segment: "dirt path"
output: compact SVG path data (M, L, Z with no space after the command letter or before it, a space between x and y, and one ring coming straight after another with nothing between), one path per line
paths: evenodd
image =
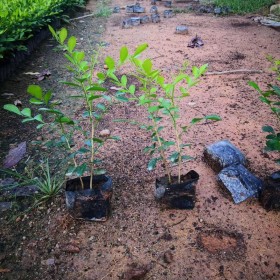
M22 252L29 252L38 271L32 270L26 274L28 254L18 253L16 259L16 268L21 271L22 278L10 278L10 274L0 275L7 279L34 279L39 275L45 279L122 279L124 271L128 271L128 264L148 265L149 271L143 279L171 280L184 279L279 279L280 269L280 221L279 213L265 211L255 199L234 206L232 200L217 184L214 173L202 160L202 151L205 146L218 140L228 139L243 151L249 161L249 169L261 178L279 168L273 161L273 155L263 153L265 137L260 128L267 123L277 127L276 120L267 108L259 102L257 94L247 85L247 81L253 80L264 86L267 82L274 81L265 55L280 56L280 39L279 32L256 24L250 19L238 16L222 17L214 17L210 15L179 14L171 19L164 19L158 24L150 23L129 29L120 28L122 19L128 17L122 9L120 14L113 14L110 18L101 39L107 45L104 50L104 56L109 54L117 59L120 46L127 45L131 51L139 44L146 42L150 45L144 56L154 58L155 67L162 69L167 78L178 70L186 58L192 66L208 63L210 72L243 69L255 69L263 71L263 74L238 74L205 76L183 106L185 118L182 122L188 122L191 118L205 114L219 114L224 120L210 126L198 125L190 133L188 142L192 143L191 154L198 158L183 167L186 172L194 168L201 176L197 188L197 204L193 211L164 210L154 201L153 193L155 176L162 174L160 169L152 173L146 171L147 157L141 152L148 140L146 135L136 127L109 122L114 118L131 117L142 120L145 116L142 111L125 104L113 108L103 125L117 135L122 135L122 141L113 144L105 152L105 164L114 181L113 213L108 222L100 224L92 223L81 223L70 221L65 230L58 227L66 214L60 209L64 207L63 200L59 201L52 207L46 218L48 222L46 233L40 228L35 236L25 233L26 239L19 244ZM96 38L91 28L95 19L84 19L80 24L88 28L79 34L84 28L78 27L72 31L83 38L83 47L90 50L90 42ZM51 80L43 82L53 84L56 79L64 76L62 65L50 66L59 55L55 54L50 58L42 52L36 57L55 71ZM75 239L80 253L73 254L62 252L65 242L74 242L70 239ZM188 49L187 44L196 34L200 36L205 44L202 48ZM190 28L189 35L174 35L176 25L186 24ZM41 265L41 261L54 257L56 265ZM135 3L116 0L111 4L123 6ZM33 239L42 246L28 249ZM150 11L150 1L144 1L140 3ZM40 241L43 237L49 245L45 250ZM10 91L14 81L6 83L4 88ZM159 4L160 13L165 8ZM103 28L103 22L95 28ZM55 83L55 90L61 89ZM34 69L31 63L27 68ZM46 44L43 50L49 49Z

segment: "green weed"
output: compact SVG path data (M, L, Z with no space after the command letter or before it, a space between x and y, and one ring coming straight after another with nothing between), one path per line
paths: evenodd
M214 2L215 6L223 7L227 7L230 8L233 13L242 14L248 13L257 12L261 11L263 8L267 8L271 5L275 3L275 0L215 0Z

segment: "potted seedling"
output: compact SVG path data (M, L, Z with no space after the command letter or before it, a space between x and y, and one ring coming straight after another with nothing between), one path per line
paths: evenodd
M151 141L149 146L145 147L144 151L150 154L151 158L148 164L148 170L153 170L161 161L166 176L156 179L156 185L155 196L173 208L192 209L195 203L195 186L200 176L193 170L184 175L183 170L183 162L193 159L184 151L191 146L186 141L187 133L192 126L203 121L219 121L220 117L216 115L208 115L198 118L194 118L188 123L182 125L182 119L180 107L182 101L190 95L190 89L198 84L200 77L207 71L207 64L200 67L193 66L190 74L186 74L186 66L169 82L167 82L161 71L153 68L153 64L151 59L146 59L142 60L137 57L143 50L147 48L147 44L143 44L137 48L133 55L129 55L127 47L123 47L120 52L120 60L118 65L122 65L126 61L130 61L134 66L136 71L132 75L137 78L139 86L139 92L134 85L127 86L127 82L128 78L124 75L119 79L114 75L111 74L116 68L112 58L108 58L109 76L118 86L122 87L118 94L120 99L124 101L134 101L140 106L144 107L147 113L147 123L143 124L133 121L150 134Z
M262 90L256 82L250 81L248 84L258 92L260 101L268 106L277 119L279 125L280 117L280 60L270 56L269 55L268 60L273 64L272 71L276 74L276 79L273 84L267 84L268 90ZM278 170L267 177L265 181L265 185L260 197L261 202L264 208L268 210L280 210L280 171ZM280 164L279 151L280 153L280 134L279 127L273 127L269 125L266 125L262 127L263 132L267 133L266 140L266 144L264 150L267 152L274 152L278 158L274 161L278 164Z
M53 28L49 27L53 36L60 44L69 63L68 70L71 74L71 81L62 82L68 87L74 88L77 94L73 96L65 95L65 99L69 101L73 98L77 99L78 109L83 108L84 112L79 114L80 111L74 112L69 116L63 112L58 102L52 100L53 95L51 91L44 92L40 86L36 85L32 85L28 87L27 91L31 96L30 103L40 106L38 115L34 115L29 107L21 110L16 106L12 104L8 104L4 106L5 109L23 117L23 122L34 121L38 123L37 128L40 129L47 127L52 130L54 135L58 136L59 140L55 142L57 146L64 147L69 161L67 172L67 176L76 176L76 178L67 181L65 190L67 207L76 218L80 218L88 220L103 221L107 220L110 210L110 204L112 193L112 179L105 175L105 170L98 167L102 160L98 157L100 149L108 139L117 140L119 138L108 135L99 138L98 126L104 115L107 111L106 102L110 102L110 97L106 95L106 88L102 87L97 79L93 79L93 73L98 57L98 52L94 53L90 62L85 59L85 52L75 50L76 44L76 38L72 36L68 38L67 30L63 27L59 32L55 32ZM47 114L47 118L43 118L42 113ZM90 176L84 176L87 171ZM82 143L76 139L83 139Z

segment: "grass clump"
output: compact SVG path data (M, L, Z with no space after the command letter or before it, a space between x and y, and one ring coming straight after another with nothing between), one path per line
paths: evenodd
M95 13L94 14L95 17L105 17L105 18L109 17L112 13L112 8L109 7L109 4L112 2L109 0L102 0L98 2Z
M222 7L226 7L230 8L233 13L242 14L256 12L258 12L265 8L267 8L271 5L275 3L275 0L215 0L214 2L215 6Z

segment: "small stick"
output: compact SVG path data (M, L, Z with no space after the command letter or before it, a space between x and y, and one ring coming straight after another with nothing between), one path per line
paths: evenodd
M237 70L222 71L212 72L208 72L204 74L207 75L215 75L232 74L249 73L257 73L259 74L264 72L260 70L241 69L239 69Z
M177 225L181 223L187 219L187 214L184 218L175 223L168 226L169 228Z
M82 16L75 18L69 19L69 21L79 20L82 19L96 15L93 13L91 14L90 14Z

